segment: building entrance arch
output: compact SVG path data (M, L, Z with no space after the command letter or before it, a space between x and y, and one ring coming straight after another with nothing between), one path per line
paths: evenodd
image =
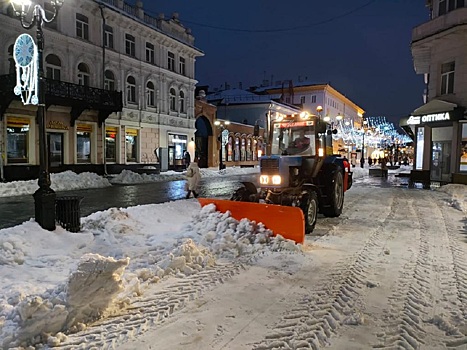
M198 117L195 123L196 132L195 133L195 157L198 157L198 163L200 168L207 168L209 163L208 159L212 156L209 152L209 137L213 137L213 132L212 127L210 121L203 115Z

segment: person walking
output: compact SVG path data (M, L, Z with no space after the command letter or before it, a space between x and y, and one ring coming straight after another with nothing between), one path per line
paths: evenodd
M387 165L388 159L385 157L381 159L381 164L382 178L388 179L388 167Z
M200 167L199 169L198 163L198 159L199 158L195 157L193 162L191 162L187 169L186 173L187 181L187 191L186 199L189 199L192 193L195 198L199 197L198 196L198 188L201 178Z
M189 164L190 166L191 161L191 157L189 152L187 151L185 151L184 156L184 161L185 169L188 169Z

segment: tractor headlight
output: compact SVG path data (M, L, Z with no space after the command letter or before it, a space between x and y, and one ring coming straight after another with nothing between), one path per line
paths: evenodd
M280 185L281 183L281 176L279 175L276 175L272 176L272 184L275 185Z
M269 182L269 176L265 175L261 175L260 178L260 184L265 185L267 185Z

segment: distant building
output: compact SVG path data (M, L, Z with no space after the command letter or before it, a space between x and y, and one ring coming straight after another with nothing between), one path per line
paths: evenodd
M429 181L445 182L460 182L467 183L467 122L465 118L465 108L467 104L467 66L466 61L467 43L464 39L467 32L467 2L462 1L428 0L427 5L430 12L430 19L412 30L411 49L416 73L423 75L426 86L423 97L425 103L413 111L410 116L401 120L400 125L413 135L415 143L415 154L414 175Z
M305 111L319 116L334 126L340 123L345 124L357 129L362 128L362 119L365 111L359 106L328 84L315 83L306 81L294 82L288 80L270 85L266 82L259 87L253 87L246 91L236 89L221 91L208 96L210 101L217 101L218 114L223 117L242 122L242 114L247 123L264 122L267 110L260 111L260 106L269 104L271 114L286 107L292 110ZM350 158L350 154L358 149L356 144L347 144L340 138L334 145L334 152L347 154ZM243 112L244 110L259 111L251 115Z
M44 67L47 78L46 101L47 108L46 127L49 150L50 172L57 172L69 169L78 172L86 171L115 173L125 169L139 170L144 166L164 164L169 169L177 168L195 132L195 59L205 54L194 46L194 38L190 30L181 23L177 13L168 18L163 15L153 16L144 11L142 2L138 0L135 5L119 0L66 0L54 22L44 25ZM36 107L23 105L13 93L14 81L13 44L20 33L24 32L9 3L5 2L0 9L1 28L0 35L4 50L0 67L0 152L4 160L4 172L7 180L37 178L39 161L37 124L35 119ZM45 12L50 16L50 5L45 1ZM35 28L28 32L35 38Z

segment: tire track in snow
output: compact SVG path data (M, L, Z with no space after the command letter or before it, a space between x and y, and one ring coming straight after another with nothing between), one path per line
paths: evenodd
M419 197L415 206L411 203L407 211L415 215L419 228L416 233L417 243L412 246L415 250L410 260L403 266L397 286L390 299L391 308L388 312L389 323L386 328L391 331L378 334L382 343L376 344L372 348L383 349L419 349L423 346L439 349L448 338L454 340L461 335L457 329L444 321L441 315L445 310L454 310L453 305L457 304L457 300L447 293L456 283L453 259L450 248L449 231L445 226L447 218L439 208L439 204L430 192L414 193ZM430 227L425 218L430 217Z
M99 321L92 324L84 331L68 335L67 339L54 349L70 350L75 349L100 349L114 349L116 345L143 333L150 328L154 328L170 320L173 314L182 310L191 302L195 301L199 297L219 284L239 274L244 267L238 263L218 265L212 268L173 282L171 281L160 291L135 300L128 308L124 310L124 314Z
M453 334L458 336L458 339L449 339L445 341L445 345L450 348L454 348L467 347L467 265L466 261L467 251L466 242L460 239L459 230L460 223L463 222L464 227L460 228L465 231L465 218L463 214L459 214L459 220L457 223L452 221L446 212L454 210L440 201L436 201L444 221L447 243L450 250L450 266L452 266L452 271L450 271L450 279L447 286L451 291L454 284L457 291L456 295L447 295L446 297L456 309L451 312L451 318L454 323L458 323L463 328L463 332ZM450 332L450 329L445 330ZM456 300L451 299L456 298Z
M337 333L339 327L343 324L357 324L361 322L356 306L358 300L367 283L367 276L384 244L385 235L382 228L387 220L393 219L396 208L399 204L395 197L384 220L371 230L368 235L366 241L361 242L355 242L356 251L350 253L350 258L346 257L335 264L333 269L316 284L317 288L310 287L306 294L301 296L292 309L282 316L280 320L275 324L271 333L266 335L264 339L253 346L255 350L290 349L298 349L311 348L316 350L330 345L330 338ZM361 201L366 201L362 196ZM348 246L348 250L353 248Z

